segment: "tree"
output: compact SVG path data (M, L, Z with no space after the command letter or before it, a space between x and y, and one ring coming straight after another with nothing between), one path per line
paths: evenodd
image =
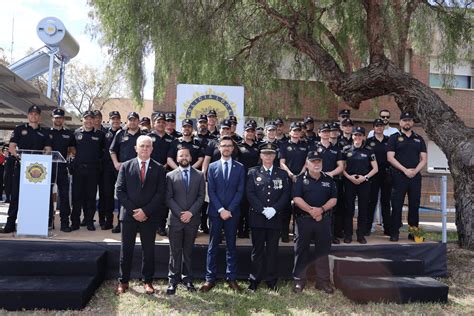
M454 181L458 235L461 246L474 250L474 217L472 212L474 188L474 129L468 127L444 101L428 87L403 70L406 48L411 47L424 57L435 52L440 63L451 65L459 59L472 61L472 24L473 20L472 1L382 0L352 0L248 1L240 0L165 1L89 0L96 28L118 64L125 67L135 98L141 99L143 83L143 58L150 52L155 52L155 97L159 97L170 73L177 72L179 82L205 82L219 84L244 84L252 97L246 103L255 106L268 90L278 88L282 61L292 59L292 72L295 77L304 79L316 75L322 78L330 90L353 108L359 108L361 102L386 95L392 96L401 110L414 112L428 135L446 154Z

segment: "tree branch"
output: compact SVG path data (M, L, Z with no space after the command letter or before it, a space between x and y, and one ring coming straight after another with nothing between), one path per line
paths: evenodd
M383 37L383 29L384 31L382 16L383 18L382 10L383 0L364 0L363 2L367 15L367 37L369 45L370 63L379 63L385 58Z
M269 35L277 33L284 28L281 25L279 26L266 32L261 33L251 38L244 37L248 42L248 44L241 49L234 57L235 58L239 56L246 51L248 52L245 58L248 58L250 54L251 49L254 47L255 43L259 41L261 39Z

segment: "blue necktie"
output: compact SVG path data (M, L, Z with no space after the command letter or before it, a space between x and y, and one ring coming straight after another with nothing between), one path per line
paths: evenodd
M184 181L186 192L188 191L189 182L188 175L188 171L186 168L184 171L183 169L184 175Z
M228 166L228 162L226 162L228 161L224 162L224 179L227 183L228 179L228 170L229 172Z

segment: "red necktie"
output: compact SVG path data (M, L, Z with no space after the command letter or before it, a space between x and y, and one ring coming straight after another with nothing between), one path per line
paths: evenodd
M141 164L141 168L140 175L141 183L143 184L145 180L146 163L146 161L142 161Z

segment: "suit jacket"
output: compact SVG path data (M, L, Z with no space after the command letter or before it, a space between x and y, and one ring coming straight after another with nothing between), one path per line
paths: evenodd
M166 176L166 202L171 211L170 220L170 225L188 225L180 221L181 212L186 211L190 211L193 215L189 224L194 224L198 225L200 222L200 210L205 198L205 181L203 173L191 167L190 170L189 187L188 191L186 191L181 170L178 168L170 172Z
M208 215L212 217L218 217L219 215L218 210L223 207L224 208L232 213L232 217L237 219L240 214L240 203L244 193L245 179L245 171L242 164L232 159L232 165L229 178L227 182L224 179L221 161L219 160L210 164L208 170L208 188L209 202Z
M140 178L140 168L138 160L134 158L122 164L118 176L115 187L116 195L120 202L122 209L119 219L125 222L136 221L133 217L133 210L141 207L146 214L149 221L157 221L157 214L165 205L164 199L166 187L166 172L163 166L151 158L147 170L144 184L142 185Z
M263 166L257 166L249 170L247 177L246 190L247 198L251 207L249 214L249 223L251 228L262 228L281 229L281 212L287 208L290 201L290 186L287 173L278 167L273 167L271 175L266 172ZM269 221L262 212L264 207L272 207L278 212Z

